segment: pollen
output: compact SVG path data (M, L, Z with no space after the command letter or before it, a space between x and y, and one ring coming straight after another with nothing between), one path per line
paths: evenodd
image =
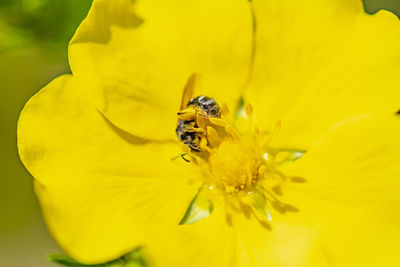
M212 182L218 186L222 187L225 191L230 192L246 189L250 188L252 184L256 182L261 164L260 157L256 147L242 141L235 141L228 140L221 143L219 147L211 152L208 161L210 172Z
M248 123L247 134L241 132L229 121L228 110L224 104L222 109L213 98L205 96L200 96L192 98L188 101L188 95L192 80L190 79L184 93L182 100L181 110L177 113L178 117L176 132L185 153L190 155L194 162L200 166L204 174L204 181L207 185L221 189L227 193L231 193L246 190L250 190L257 181L260 174L264 174L262 159L262 154L259 150L259 145L257 141L257 131L253 130L251 126L251 119L253 112L252 106L248 103L243 107Z

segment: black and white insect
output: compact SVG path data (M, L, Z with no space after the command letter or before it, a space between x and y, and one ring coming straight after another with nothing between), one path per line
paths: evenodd
M202 150L201 146L202 142L206 142L205 135L205 129L199 127L198 122L199 117L206 118L214 117L219 119L221 116L221 109L214 99L203 95L192 98L195 76L192 76L189 80L185 88L182 99L181 107L181 111L178 112L178 119L176 133L179 141L183 142L186 145L194 152L201 152Z

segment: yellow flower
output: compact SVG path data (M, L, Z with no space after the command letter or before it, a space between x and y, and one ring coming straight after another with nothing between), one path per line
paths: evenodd
M384 11L372 16L364 12L361 0L252 0L168 0L95 0L88 16L80 26L69 46L70 63L73 75L59 77L34 96L26 105L21 115L18 128L19 153L24 164L35 178L35 188L49 229L62 248L73 257L84 263L106 262L141 246L150 266L399 266L400 208L400 120L393 114L400 108L400 22L393 14ZM204 95L213 99L195 99L188 106L188 99ZM183 142L178 142L176 135L177 122L179 135ZM210 100L205 108L199 104Z

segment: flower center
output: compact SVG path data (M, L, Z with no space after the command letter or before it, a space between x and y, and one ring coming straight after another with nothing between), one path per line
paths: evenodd
M292 151L273 150L267 147L272 137L279 133L280 127L280 121L270 133L261 134L259 130L252 126L252 115L253 111L251 105L242 105L238 111L234 121L236 128L229 122L226 108L220 107L214 99L204 96L199 96L188 100L183 96L182 106L178 114L178 118L176 132L184 152L181 156L186 161L196 164L202 169L204 174L201 178L202 185L190 204L180 224L189 224L194 223L210 215L218 198L224 200L226 205L226 218L228 225L232 224L231 216L233 212L241 211L248 216L255 216L257 220L269 230L272 219L270 207L282 214L297 211L296 207L282 201L282 184L288 181L295 182L304 182L304 179L296 177L288 177L278 171L277 166L291 160L295 160L299 157ZM184 158L186 154L190 159Z
M223 108L221 109L214 99L204 96L200 96L191 99L184 109L178 112L177 133L178 138L181 142L183 150L192 157L205 173L205 183L213 187L217 187L223 191L229 193L237 192L244 189L249 190L254 183L258 180L262 163L262 158L256 143L256 137L251 132L242 136L238 132L228 121Z
M242 189L248 188L257 180L261 163L258 151L254 146L243 141L229 140L223 141L217 148L212 150L208 158L208 164L210 172L210 178L212 183L223 188L227 192L233 192Z

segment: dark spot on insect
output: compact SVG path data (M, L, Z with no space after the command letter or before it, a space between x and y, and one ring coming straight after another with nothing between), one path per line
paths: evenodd
M190 132L186 130L187 125L188 126L192 126L196 127L197 126L194 121L192 121L178 120L178 124L176 129L176 133L179 140L190 147L190 148L195 151L199 153L200 149L197 144L201 143L200 142L200 137L194 132Z
M195 129L200 127L196 124L196 119L186 120L179 119L177 123L176 133L179 140L188 146L192 151L197 152L201 151L200 145L201 139L201 133L195 132L189 129ZM192 107L197 109L198 115L206 117L214 117L221 118L221 112L220 108L215 100L209 97L205 96L199 96L194 98L193 98L188 102L187 107ZM180 112L177 113L180 115Z
M196 107L205 113L209 116L214 117L221 117L221 112L220 108L217 103L214 99L206 96L199 96L194 98L189 101L188 106L191 106Z

